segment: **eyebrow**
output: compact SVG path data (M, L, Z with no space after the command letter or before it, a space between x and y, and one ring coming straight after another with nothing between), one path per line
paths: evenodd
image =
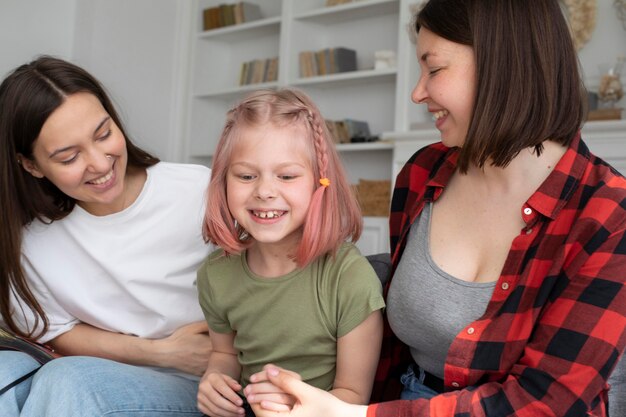
M70 150L76 146L72 145L67 147L61 148L54 151L49 155L49 159L53 158L55 156L60 153ZM108 115L102 119L102 120L96 127L94 130L93 135L95 136L97 132L101 129L104 124L112 118Z
M420 60L424 62L426 62L430 56L435 55L428 51L421 55Z
M307 168L307 166L299 162L295 161L287 161L289 162L285 162L277 164L274 168L276 169L280 169L288 167L296 166L304 168ZM245 168L255 169L256 165L253 163L245 161L236 161L229 164L232 166L239 165L244 167Z

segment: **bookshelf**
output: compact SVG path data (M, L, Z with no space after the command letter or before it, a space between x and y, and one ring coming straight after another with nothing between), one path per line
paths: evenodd
M331 120L353 119L368 121L371 134L383 137L390 132L409 131L412 125L426 121L428 115L410 103L410 91L417 78L417 67L406 28L411 16L410 5L417 0L358 0L334 6L325 6L325 0L246 0L259 6L263 18L250 22L203 31L203 10L233 1L229 0L196 0L191 11L192 32L188 112L186 132L186 161L209 165L222 128L226 111L248 92L258 89L293 86L306 91L318 105L324 117ZM352 184L364 179L372 180L393 179L394 147L392 142L381 142L337 145ZM357 52L357 71L306 77L300 77L299 54L303 51L315 51L344 46ZM277 81L239 86L241 63L278 56L278 76ZM366 254L388 250L386 218L366 218L361 250ZM375 51L390 50L396 53L397 66L389 68L375 69Z
M218 139L227 109L247 93L255 89L294 86L306 91L319 106L325 118L333 120L352 119L368 121L372 134L382 136L385 132L404 131L410 128L409 116L398 117L397 108L409 110L410 76L401 73L403 64L410 58L412 53L405 27L410 17L409 0L358 0L334 6L325 6L325 0L246 0L259 6L263 18L250 22L203 31L203 13L205 9L218 7L230 0L196 0L193 11L194 31L191 49L189 111L186 133L187 143L186 155L188 160L208 164ZM299 54L303 51L314 51L336 47L347 47L357 51L357 71L346 72L302 78L299 69ZM241 65L246 61L279 57L278 77L277 81L239 86ZM350 154L349 159L356 160L361 152L367 160L376 153L388 163L384 178L391 179L391 147L366 144L351 149L348 144L339 148L342 155ZM394 68L374 69L374 53L379 50L390 50L396 52L399 64ZM370 179L380 173L354 172L355 177L364 175Z

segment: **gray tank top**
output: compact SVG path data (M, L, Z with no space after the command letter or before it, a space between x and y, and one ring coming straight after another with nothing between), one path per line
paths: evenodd
M420 216L411 227L406 246L393 278L387 298L387 313L390 326L399 339L410 347L411 354L416 363L426 371L443 379L444 365L448 350L453 340L463 328L483 315L497 282L479 283L463 281L448 274L439 268L431 258L429 242L432 203L427 203Z

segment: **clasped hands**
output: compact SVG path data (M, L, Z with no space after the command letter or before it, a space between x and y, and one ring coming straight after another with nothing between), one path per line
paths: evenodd
M211 417L237 417L244 415L243 401L238 393L242 387L237 381L225 374L215 372L205 375L200 384L198 400L199 410ZM275 365L266 365L261 371L250 376L250 384L246 386L243 392L252 409L257 417L276 417L278 413L289 413L296 402L295 398L284 391L269 380L268 369L276 369ZM280 370L301 381L300 374L282 369Z

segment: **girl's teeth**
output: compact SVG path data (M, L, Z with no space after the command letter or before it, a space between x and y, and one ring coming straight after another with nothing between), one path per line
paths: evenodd
M283 212L273 211L269 211L267 212L253 212L254 215L260 218L267 218L271 219L277 217L279 217L282 213Z

